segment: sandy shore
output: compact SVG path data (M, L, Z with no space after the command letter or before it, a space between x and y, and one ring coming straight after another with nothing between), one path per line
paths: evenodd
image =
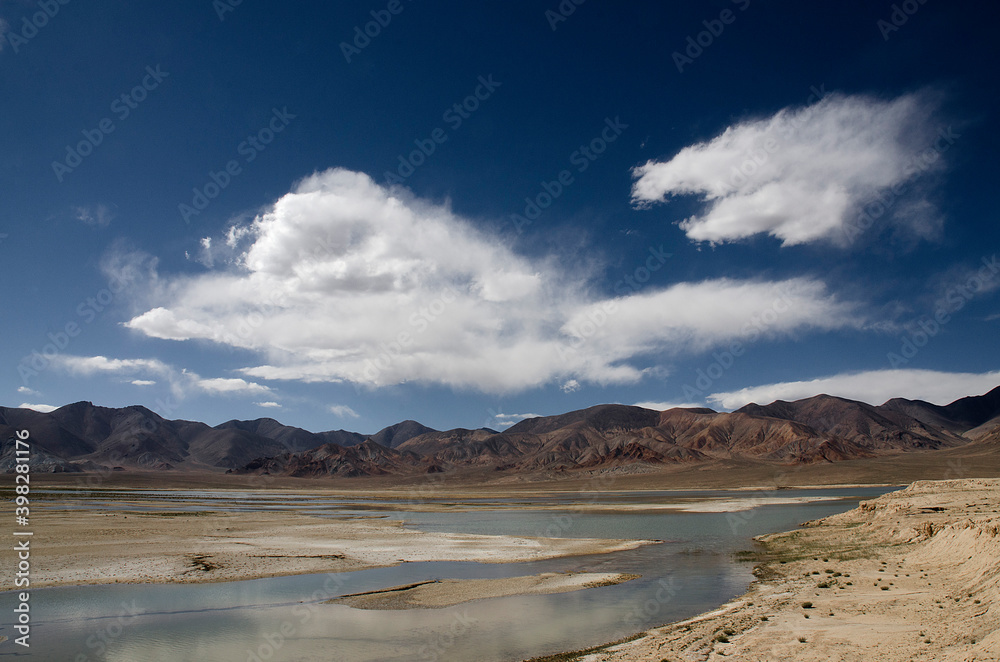
M538 660L578 660L589 662L654 660L841 661L879 661L940 660L948 662L1000 661L1000 479L970 479L949 481L920 481L901 491L861 503L857 509L810 523L806 529L760 537L768 560L755 571L759 578L746 594L712 612L652 630L625 643Z
M295 574L348 571L419 561L471 561L489 563L519 562L632 549L654 541L520 537L422 532L406 527L399 521L357 518L336 520L286 512L197 513L169 512L140 513L72 511L49 508L32 516L32 587L87 584L232 581ZM6 567L16 567L16 553L9 547L0 554ZM13 590L13 575L7 574L0 590Z
M422 608L441 608L480 599L525 595L539 595L570 592L590 588L613 585L639 578L639 575L619 573L543 573L537 575L490 579L450 579L436 580L343 596L328 602L348 605L354 608L376 610L392 610Z

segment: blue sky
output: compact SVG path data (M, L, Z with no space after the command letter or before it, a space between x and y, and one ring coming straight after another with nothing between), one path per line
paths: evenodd
M973 2L827 3L736 1L661 3L486 2L443 7L417 2L69 2L2 1L0 67L0 252L8 314L1 345L3 403L44 408L86 399L109 407L141 403L168 417L218 422L267 416L313 430L343 428L368 432L409 417L435 427L503 427L529 414L554 414L603 402L705 405L720 409L828 392L877 404L894 395L944 402L1000 385L1000 275L995 259L1000 243L992 183L997 181L996 8Z

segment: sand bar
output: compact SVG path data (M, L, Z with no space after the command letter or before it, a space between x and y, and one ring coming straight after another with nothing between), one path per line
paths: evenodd
M349 571L421 561L470 561L488 563L507 563L628 550L657 541L523 537L422 532L404 526L401 521L362 518L332 519L287 512L218 513L214 512L111 512L65 511L52 504L32 518L32 587L87 584L130 583L184 583L230 581L296 574ZM1 553L6 567L16 567L16 554L10 547ZM13 590L13 575L8 573L0 590Z
M641 577L635 574L615 573L543 573L536 575L489 579L452 579L434 580L344 596L328 601L361 609L382 610L392 610L422 608L441 608L480 599L525 595L537 595L562 593L623 583Z
M812 522L798 531L761 536L768 560L755 570L759 578L747 593L712 612L652 630L630 641L548 659L594 662L654 660L841 661L880 661L939 660L947 662L983 662L1000 660L1000 507L1000 479L967 479L947 481L918 481L906 489L866 501L851 511Z

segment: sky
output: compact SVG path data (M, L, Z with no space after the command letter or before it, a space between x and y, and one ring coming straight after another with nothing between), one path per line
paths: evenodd
M85 399L104 406L144 405L165 417L208 422L268 417L311 430L347 429L368 433L408 418L439 429L508 426L526 417L561 413L601 403L710 407L717 410L826 393L877 404L897 395L942 404L1000 386L1000 232L994 194L998 174L996 5L966 1L801 3L736 0L613 3L590 0L434 4L408 0L276 3L257 0L183 0L167 3L0 0L0 254L7 318L0 328L0 403L44 410Z

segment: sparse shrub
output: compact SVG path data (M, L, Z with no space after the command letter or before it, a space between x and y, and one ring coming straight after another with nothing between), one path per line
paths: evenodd
M802 608L805 609L809 609L813 608L813 603L810 601L806 601L801 604Z

